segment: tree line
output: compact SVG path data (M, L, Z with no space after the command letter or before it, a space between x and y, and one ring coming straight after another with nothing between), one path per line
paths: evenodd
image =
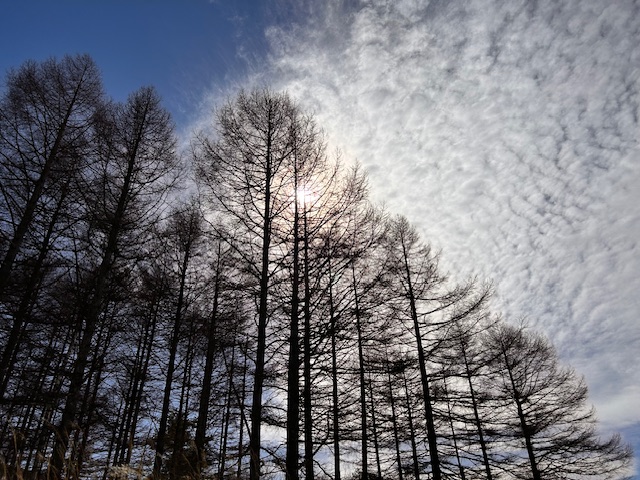
M141 88L122 103L111 101L103 90L98 69L90 57L81 55L26 63L8 72L0 105L0 476L10 479L240 478L331 479L488 479L623 478L633 455L618 435L601 438L583 377L561 363L549 341L523 324L506 323L490 309L491 286L474 278L460 282L443 275L435 253L403 216L391 215L370 202L365 172L328 151L322 129L288 95L264 89L240 93L215 111L209 128L193 134L188 152L179 153L172 120L152 87Z

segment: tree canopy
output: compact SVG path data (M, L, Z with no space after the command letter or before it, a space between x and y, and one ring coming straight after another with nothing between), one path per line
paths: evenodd
M238 478L335 479L543 479L624 478L633 454L617 435L601 437L583 378L562 363L548 339L515 321L504 321L491 309L491 285L478 279L451 279L440 270L438 255L404 216L390 214L370 201L364 169L328 151L323 130L291 96L264 88L240 93L216 110L208 130L192 133L190 152L180 152L171 117L152 87L140 88L124 103L112 102L103 91L97 65L86 55L37 62L29 62L9 72L0 105L0 476L11 479Z

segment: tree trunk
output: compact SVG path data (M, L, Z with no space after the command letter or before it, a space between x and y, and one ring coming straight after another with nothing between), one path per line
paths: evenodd
M293 254L292 265L293 269L289 345L289 353L287 375L287 406L286 469L286 480L299 480L299 443L300 415L299 371L300 363L299 326L299 285L300 281L299 252L300 229L299 224L299 203L296 197L294 203L293 226ZM297 162L294 162L294 192L298 192L298 181Z
M503 356L511 384L513 395L513 399L516 405L518 417L528 456L531 468L532 480L543 480L537 466L537 462L533 446L532 437L523 409L519 393L516 388L516 385L508 358L505 351L503 350Z
M380 456L380 452L378 438L378 432L375 408L374 396L373 387L373 382L369 371L368 379L369 391L369 396L371 404L371 423L373 438L374 450L376 461L376 465L378 477L379 480L382 480L382 476Z
M468 382L470 395L476 428L481 449L485 471L488 480L492 480L491 470L488 455L487 447L478 408L478 400L473 386L472 375L467 355L466 348L461 343L461 351L464 363L466 376Z
M391 416L395 449L398 472L398 480L403 480L403 472L401 458L400 443L395 401L393 390L391 370L390 366L388 352L387 354L386 368L387 374L387 381L389 388L389 395L391 410Z
M169 358L165 383L163 401L158 433L156 439L155 457L153 471L153 479L160 479L160 473L165 446L172 385L175 368L175 363L180 335L180 330L182 323L183 310L186 282L187 273L191 252L191 239L189 239L185 248L180 268L179 289L178 297L170 345Z
M200 475L202 469L206 464L205 437L209 411L209 403L211 395L212 377L216 347L216 342L220 288L221 270L221 243L218 241L216 264L215 270L214 293L213 303L210 320L207 326L207 345L205 366L201 393L200 397L195 437L195 445L197 450L198 456L197 474Z
M460 454L457 441L457 436L454 425L453 416L453 411L451 407L451 401L450 401L448 389L446 381L446 374L443 370L442 375L443 389L447 404L448 421L450 426L453 445L457 463L460 477L460 480L465 480L466 477L465 472L463 465L461 461Z
M250 480L259 480L261 475L260 467L261 463L260 455L261 445L262 399L264 380L266 345L266 327L268 314L267 309L268 305L270 257L269 253L271 240L271 204L272 160L271 146L273 126L272 112L270 110L268 119L266 152L265 159L266 163L263 219L262 238L262 250L260 281L260 296L259 300L257 345L251 413L251 426L249 446L250 460Z
M341 480L340 457L340 440L338 383L337 348L337 322L334 303L333 292L333 277L331 269L331 257L328 261L329 277L329 302L330 314L331 336L331 366L332 388L332 401L333 439L334 453L333 457L334 461L334 480Z
M406 400L409 428L410 440L412 451L412 455L414 475L415 480L420 480L420 471L417 451L417 447L415 439L416 438L413 419L412 407L410 399L408 384L405 371L403 367L402 374L404 385Z
M309 263L309 235L307 221L306 203L305 201L303 214L304 230L303 234L304 286L304 313L303 364L304 386L303 396L304 400L304 428L305 450L304 460L305 470L305 480L314 480L314 457L313 434L313 425L311 383L311 316L310 303L311 301Z
M366 393L365 366L363 338L361 319L361 314L359 306L359 299L356 280L355 267L352 262L351 268L352 272L352 281L355 305L355 312L357 336L358 348L358 366L360 390L361 428L361 466L362 470L361 475L362 480L367 480L368 476L368 445L367 422Z
M418 357L424 401L428 440L433 480L442 480L440 464L437 448L437 443L433 412L432 407L432 401L429 384L429 378L426 369L426 359L423 346L416 304L416 299L414 294L410 269L409 270L408 255L403 237L402 242L403 258L407 284L407 293L410 305L410 311L415 333L416 341L416 346Z

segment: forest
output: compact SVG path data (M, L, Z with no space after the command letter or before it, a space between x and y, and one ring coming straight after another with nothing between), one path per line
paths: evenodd
M133 91L126 102L113 102L103 89L100 71L90 56L78 55L38 62L28 61L6 73L0 104L0 479L111 479L458 480L626 478L633 453L618 435L602 436L582 376L561 361L551 342L520 319L503 319L491 306L492 285L478 278L451 279L439 268L439 256L406 219L371 202L364 168L330 151L322 127L288 95L267 89L242 91L211 113L210 125L187 140L189 147L181 150L172 120L152 86Z

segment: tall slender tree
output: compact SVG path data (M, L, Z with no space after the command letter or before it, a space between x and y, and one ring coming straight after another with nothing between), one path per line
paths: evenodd
M193 285L194 265L194 257L198 256L203 237L203 219L198 204L193 201L170 212L167 228L164 233L168 241L172 265L177 273L176 283L177 291L172 325L169 342L169 353L161 413L158 432L155 444L154 478L159 478L165 452L166 436L169 423L170 405L179 344L183 334L183 326L186 314L189 290ZM179 414L173 425L175 434L179 434L184 422Z
M27 233L31 226L47 189L52 187L53 179L64 179L88 153L94 118L103 101L103 92L99 72L93 60L86 55L72 57L68 55L59 61L53 58L41 63L30 61L8 74L6 93L0 102L0 174L1 178L0 197L3 223L0 227L0 231L7 241L6 248L1 252L0 275L0 294L10 282L10 275Z
M58 479L64 476L65 458L71 432L77 420L77 414L80 407L82 388L86 380L86 369L89 363L95 333L108 296L109 286L115 268L133 232L138 234L156 222L159 205L173 183L177 163L173 130L169 115L161 106L159 97L152 88L143 88L131 96L125 105L115 105L113 112L102 127L103 141L98 160L93 166L94 175L88 178L87 194L94 197L88 202L89 222L92 234L88 248L97 253L97 263L88 276L88 289L90 293L81 309L79 340L77 351L69 376L69 386L65 401L65 406L58 426L54 451L51 464L53 473Z
M43 321L37 310L50 307L52 298L45 298L43 288L57 281L69 263L65 254L76 218L73 211L78 209L77 181L89 160L95 134L95 119L105 100L98 69L89 56L67 56L60 60L53 58L40 63L29 61L7 74L6 88L0 101L0 310L11 325L0 352L0 396L4 396L20 355L28 351L22 347L33 339L24 338L33 323Z
M327 155L321 129L288 95L262 90L243 92L218 110L213 131L194 139L195 171L204 206L170 196L177 208L166 208L178 163L171 122L152 88L140 89L124 104L105 102L91 59L82 56L29 64L11 73L0 104L0 274L0 384L0 476L11 478L183 478L284 476L288 480L345 477L351 467L363 478L586 478L620 478L631 455L617 437L599 439L583 381L571 369L563 367L547 341L525 329L496 322L487 307L489 290L473 281L457 285L441 275L436 256L403 217L390 220L368 203L365 176L359 168L345 169L337 156Z
M418 235L405 218L399 216L395 221L391 229L392 241L392 255L397 259L398 277L400 281L401 289L400 296L409 304L406 305L413 330L417 357L420 373L429 447L429 452L432 475L434 480L442 480L441 462L439 457L437 436L433 406L434 402L431 384L431 376L427 368L427 349L424 342L423 322L420 318L424 316L419 310L422 299L435 299L437 302L442 294L439 290L443 281L439 275L437 264L428 247L420 245ZM440 309L440 305L431 305L431 310L436 311Z
M246 268L257 281L257 323L255 365L251 412L251 424L249 448L251 480L258 480L261 473L261 434L268 320L270 315L269 300L275 263L272 241L277 220L289 214L291 202L295 198L290 175L292 149L291 130L297 119L297 109L289 97L266 90L257 90L250 93L241 92L236 99L220 109L217 116L217 139L214 141L201 134L197 140L195 155L198 166L198 176L217 209L225 214L246 241L241 245L234 242L230 243L246 262Z
M573 479L589 477L611 478L620 474L628 465L632 455L630 448L623 445L617 435L602 440L596 433L594 410L587 406L587 388L583 378L577 376L573 369L560 366L554 349L544 337L526 330L523 326L512 326L504 323L496 326L486 336L485 348L494 355L496 367L501 375L494 377L493 385L505 401L504 420L502 434L515 451L509 460L509 469L526 468L528 476L536 480L547 478L566 478Z

